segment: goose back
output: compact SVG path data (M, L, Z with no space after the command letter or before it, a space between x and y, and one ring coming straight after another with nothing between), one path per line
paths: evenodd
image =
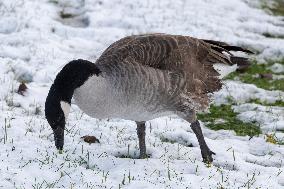
M214 68L213 65L217 63L232 65L230 50L245 51L248 51L239 47L234 47L222 42L198 39L186 36L161 34L149 34L145 35L139 35L126 37L114 43L109 47L105 51L97 61L96 64L110 64L110 66L114 66L116 64L124 64L148 67L160 70L165 70L172 75L170 82L173 88L181 85L178 82L182 80L186 80L186 90L181 90L180 95L181 101L190 101L193 105L190 107L199 110L203 110L207 108L209 103L209 94L219 90L222 86L222 81L218 78L219 74Z

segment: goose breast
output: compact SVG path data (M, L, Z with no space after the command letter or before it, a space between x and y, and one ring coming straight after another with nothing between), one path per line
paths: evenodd
M158 117L170 115L175 113L177 102L179 102L179 97L176 92L181 90L176 83L177 86L173 87L168 72L138 65L121 64L121 65L110 66L104 65L98 65L102 72L99 76L95 75L91 77L81 86L74 91L74 98L78 106L89 116L101 119L108 118L118 118L137 121L147 121Z

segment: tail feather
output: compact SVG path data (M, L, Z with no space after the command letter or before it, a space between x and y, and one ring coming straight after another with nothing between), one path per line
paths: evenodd
M229 46L221 46L224 48L229 51L239 51L244 52L250 54L255 54L253 52L247 49L242 48L242 47L237 46L233 46L227 45Z
M218 78L220 79L224 77L230 73L236 71L236 70L240 71L244 70L248 67L249 67L251 63L250 63L249 59L244 57L235 56L229 51L239 51L247 53L252 54L253 52L247 49L245 49L241 47L229 45L229 44L222 42L210 40L202 40L206 43L209 44L212 50L210 52L208 57L207 58L207 62L208 62L212 63L215 70L219 74Z
M250 65L250 62L248 58L235 56L231 56L230 59L233 64L237 64L238 66L245 65Z
M239 51L251 54L255 54L253 52L247 49L237 46L230 45L224 42L217 41L211 40L202 40L205 41L207 43L208 43L214 46L221 47L221 49L220 49L221 51L217 50L217 48L214 49L218 51L220 52L225 51L227 52L228 51Z
M224 42L217 41L211 40L201 39L207 43L212 44L218 46L228 46L230 45Z
M238 64L236 65L240 68L245 68L249 66L251 64L248 58L235 56L231 53L228 51L239 51L244 52L249 54L253 54L253 52L247 49L237 46L233 46L228 44L224 42L217 41L211 40L202 40L205 42L211 45L211 47L216 53L211 53L211 57L212 55L215 60L213 61L219 60L220 63L223 63L231 65ZM226 56L222 53L224 52L228 53L228 56ZM226 61L220 61L220 59L224 60ZM227 57L228 57L228 59L224 58ZM220 56L215 56L218 55Z
M233 56L231 57L231 61L233 64L237 64L238 67L237 70L238 71L242 72L246 70L251 64L251 63L248 58Z

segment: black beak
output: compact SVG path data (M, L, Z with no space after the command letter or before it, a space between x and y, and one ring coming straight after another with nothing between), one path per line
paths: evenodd
M60 127L57 127L57 128L52 131L54 131L54 135L55 145L58 150L63 150L64 140L64 129Z

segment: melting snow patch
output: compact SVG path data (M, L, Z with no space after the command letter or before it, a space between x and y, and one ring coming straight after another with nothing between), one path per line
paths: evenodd
M239 113L237 116L239 119L245 122L251 122L258 123L263 131L274 131L279 129L282 127L282 123L284 120L284 107L264 106L256 104L242 104L238 106L233 106L234 111Z
M135 122L121 120L99 120L88 117L73 104L67 124L64 153L59 155L54 145L52 130L43 115L45 99L52 81L63 66L72 59L98 57L112 42L126 35L158 32L187 35L203 38L225 41L233 45L241 45L259 53L257 59L270 59L283 58L284 50L283 39L264 37L263 32L278 36L284 33L283 21L281 17L273 17L241 0L220 0L216 1L200 0L181 0L145 1L115 0L111 1L71 0L58 1L54 0L29 0L21 1L1 0L0 5L0 113L0 188L44 188L48 187L83 188L215 188L280 188L284 186L283 166L284 146L266 143L263 135L254 138L235 136L234 131L212 131L203 126L203 132L209 147L216 153L213 164L209 167L203 164L197 139L190 128L190 124L176 117L160 118L147 123L146 135L147 153L152 156L146 160L135 159L139 153ZM253 104L241 104L257 98L262 102L273 103L283 99L284 92L259 89L253 85L227 80L223 89L215 95L215 103L220 104L234 101L237 105L233 107L241 120L259 123L262 130L283 130L283 107L269 107ZM15 90L20 83L16 80L29 82L25 96L18 95ZM97 136L101 143L88 145L80 138L85 135ZM276 73L283 73L283 64L274 64L270 69ZM163 136L174 143L160 141ZM118 154L131 157L129 158L118 158ZM283 137L279 131L277 137ZM220 124L223 120L217 120Z
M284 65L277 63L276 63L272 65L269 69L275 73L284 73Z
M247 102L254 99L258 99L263 102L272 103L276 102L277 101L283 101L284 97L284 92L280 91L271 91L259 88L254 85L250 84L247 84L236 81L224 81L224 85L222 89L218 92L214 94L214 101L217 105L220 104L226 104L232 101L239 104Z

